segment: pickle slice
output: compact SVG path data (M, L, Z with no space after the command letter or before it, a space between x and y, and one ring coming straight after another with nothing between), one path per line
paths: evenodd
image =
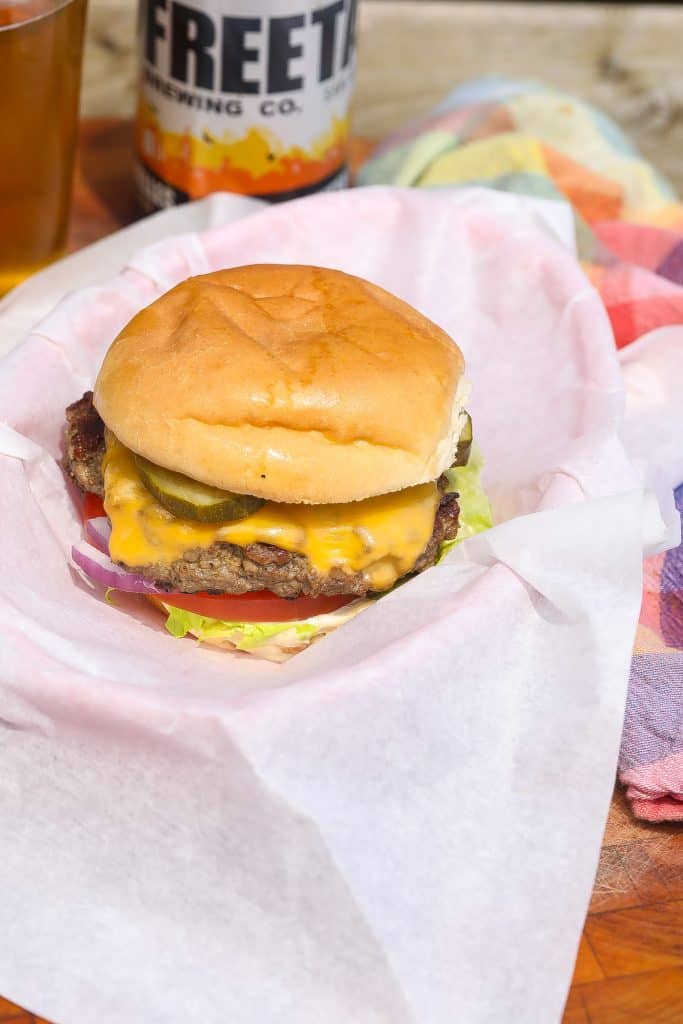
M142 483L167 511L178 517L190 519L201 522L223 522L239 520L253 513L264 504L264 500L254 496L235 493L210 486L194 480L182 474L159 466L136 454L134 458Z
M460 435L457 446L453 466L458 467L465 466L469 460L473 437L471 414L466 413L466 420Z

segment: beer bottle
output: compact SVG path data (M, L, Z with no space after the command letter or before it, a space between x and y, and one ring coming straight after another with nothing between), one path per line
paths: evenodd
M355 71L355 35L357 0L140 0L140 75L136 135L138 196L147 213L221 190L277 201L346 185L348 110Z

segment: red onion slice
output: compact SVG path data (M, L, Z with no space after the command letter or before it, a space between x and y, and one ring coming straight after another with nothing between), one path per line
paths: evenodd
M107 554L97 549L87 542L82 541L72 547L72 559L87 577L105 587L109 587L132 593L153 594L168 596L168 592L138 574L127 571L114 563Z
M102 516L86 520L85 525L85 534L87 541L101 552L108 555L109 549L109 542L111 534L111 526L106 516Z

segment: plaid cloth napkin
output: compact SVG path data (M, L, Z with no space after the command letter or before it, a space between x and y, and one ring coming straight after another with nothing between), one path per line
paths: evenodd
M600 293L612 324L617 348L623 348L657 327L683 324L683 207L669 184L638 153L612 121L586 104L537 83L493 78L478 79L458 89L430 115L386 140L360 170L358 185L388 183L407 186L482 185L514 193L568 200L574 211L579 256L588 275ZM646 560L643 602L633 657L628 702L619 762L619 775L636 816L653 821L683 819L683 546ZM683 519L683 483L676 493L677 507Z

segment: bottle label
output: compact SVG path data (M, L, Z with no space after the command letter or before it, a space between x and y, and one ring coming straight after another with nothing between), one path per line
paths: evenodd
M146 0L141 0L141 67L137 125L138 189L145 208L156 209L223 190L278 200L344 184L348 134L348 108L355 72L355 31L357 0Z

